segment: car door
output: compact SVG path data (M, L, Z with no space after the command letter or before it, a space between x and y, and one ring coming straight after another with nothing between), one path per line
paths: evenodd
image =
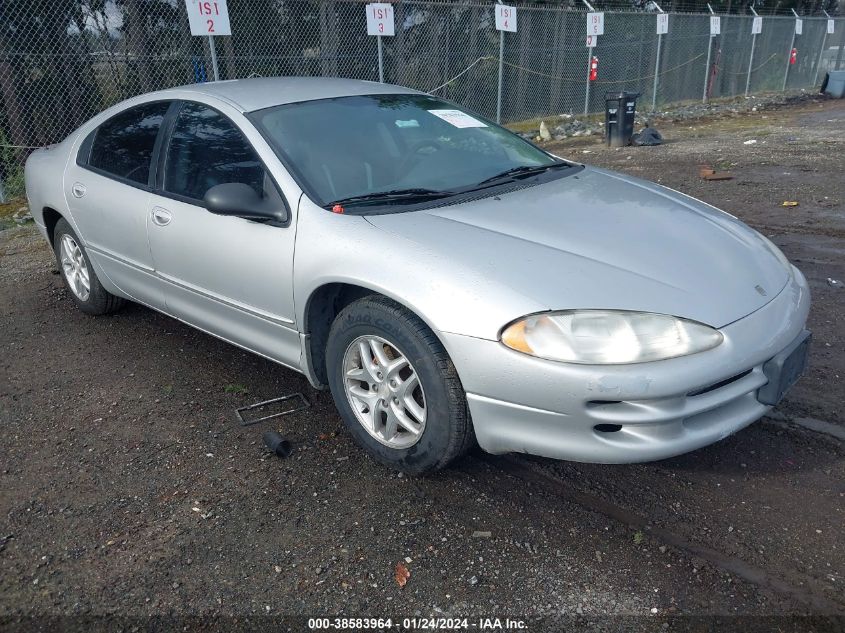
M169 313L199 328L285 364L298 367L301 350L298 331L295 326L292 282L295 224L289 221L287 226L210 213L203 205L204 194L213 186L226 183L245 183L281 208L286 204L276 184L255 150L231 119L208 105L187 101L182 103L162 152L157 189L149 203L149 239L156 271L165 282L165 302Z
M63 185L70 212L92 261L121 292L138 301L160 309L165 305L161 281L155 276L146 228L152 185L154 156L161 128L171 101L155 101L129 108L108 119L89 134L81 144L75 161L68 165Z

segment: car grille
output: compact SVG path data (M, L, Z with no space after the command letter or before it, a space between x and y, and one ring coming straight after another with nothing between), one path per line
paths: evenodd
M586 413L594 421L593 431L603 438L617 442L641 440L646 436L665 437L680 433L685 429L703 429L710 425L719 423L723 419L741 415L746 410L757 409L762 406L756 399L757 389L768 382L760 365L711 384L679 395L645 400L594 400L586 403Z

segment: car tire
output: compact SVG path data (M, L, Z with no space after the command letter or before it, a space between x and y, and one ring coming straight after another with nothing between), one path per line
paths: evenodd
M53 235L53 246L60 273L72 299L82 312L92 315L105 315L116 311L124 305L125 300L110 293L103 288L92 266L86 251L80 240L67 221L62 218L56 224Z
M438 339L420 318L386 297L371 295L351 303L338 314L331 327L326 348L326 360L329 384L337 408L352 437L378 462L406 473L420 475L441 469L470 449L475 442L464 391L452 361ZM379 349L384 355L379 363Z

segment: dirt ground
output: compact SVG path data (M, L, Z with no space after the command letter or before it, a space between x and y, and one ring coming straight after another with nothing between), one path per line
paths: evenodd
M741 630L835 630L845 625L845 449L845 360L842 322L845 294L845 101L823 101L713 121L659 127L668 141L662 147L607 149L592 138L547 146L561 155L660 182L730 211L772 239L807 276L814 296L809 325L814 333L811 369L772 415L720 443L678 458L643 465L597 466L476 452L446 472L420 480L393 474L366 458L343 430L328 394L312 390L303 377L134 304L113 317L89 318L76 310L57 274L51 254L31 226L0 231L0 423L0 629L19 630L21 616L234 616L265 615L409 617L431 616L528 617L535 630L574 622L618 631L621 621L606 616L638 616L622 626L674 631L684 616L725 616L721 626ZM234 408L296 390L313 404L307 411L252 427L237 426ZM260 434L278 428L294 442L296 452L285 461L267 454ZM734 180L707 183L697 173L703 163L732 171ZM393 576L400 561L411 573L403 589Z

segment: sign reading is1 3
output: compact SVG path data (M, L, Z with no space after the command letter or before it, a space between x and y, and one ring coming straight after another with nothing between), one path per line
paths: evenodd
M394 10L390 3L371 3L366 5L367 13L367 34L378 36L395 36Z

